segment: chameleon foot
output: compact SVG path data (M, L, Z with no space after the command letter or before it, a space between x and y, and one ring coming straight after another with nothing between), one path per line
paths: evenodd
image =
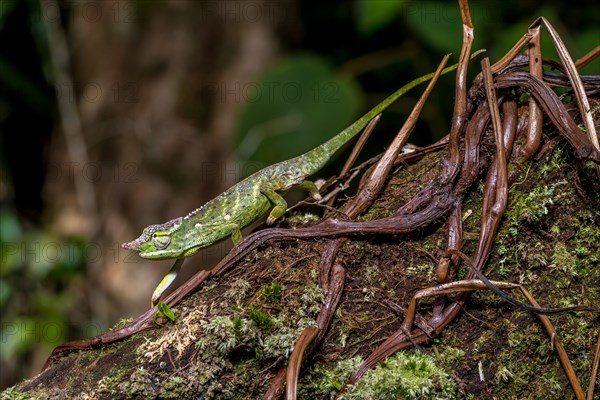
M319 192L319 190L313 181L304 180L303 182L296 186L298 188L307 192L314 200L319 201L323 198L322 197Z
M265 188L260 191L275 205L271 211L266 221L268 225L272 224L279 218L284 214L287 208L287 203L284 198L273 190L274 189Z

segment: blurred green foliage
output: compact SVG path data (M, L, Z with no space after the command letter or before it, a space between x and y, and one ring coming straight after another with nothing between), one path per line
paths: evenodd
M81 279L85 264L85 242L75 238L60 238L47 229L24 229L13 209L1 207L0 212L0 356L4 361L26 359L32 351L42 349L45 353L71 336L74 327L69 318L75 306L74 302L79 293L62 290L67 287L73 287L73 279Z
M368 36L379 30L383 27L391 23L398 15L402 10L407 1L403 0L389 0L385 1L359 0L356 5L358 10L356 14L356 23L358 32L363 36Z
M305 42L312 52L291 53L267 70L253 87L241 88L245 102L235 133L236 156L247 165L245 176L266 165L296 156L328 139L347 126L363 113L399 87L418 76L434 71L443 54L453 53L450 63L456 62L462 45L461 15L455 1L358 0L326 3L317 7L302 3L307 28ZM470 1L470 9L475 28L474 49L486 48L492 61L500 59L527 31L527 27L541 14L554 23L576 60L600 43L600 27L584 8L560 14L562 2L531 2L527 3ZM447 94L454 93L454 78L450 75L441 79L432 95L410 140L417 145L425 145L439 139L447 133L453 105ZM389 132L399 129L422 90L417 88L388 109L379 125ZM367 156L380 152L392 139L375 133L363 153ZM544 57L558 59L548 36L544 31L542 39ZM583 69L582 73L600 73L600 59ZM327 36L311 25L332 25ZM475 61L470 69L471 78L480 68ZM371 89L367 93L361 87Z
M340 131L350 124L358 111L361 100L361 94L356 82L334 74L332 69L318 56L297 55L288 57L261 76L255 84L242 91L246 104L239 118L236 134L237 150L238 157L255 165L267 165L296 156L321 144L324 137Z

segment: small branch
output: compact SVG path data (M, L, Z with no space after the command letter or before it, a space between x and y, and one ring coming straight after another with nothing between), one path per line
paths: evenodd
M457 174L460 166L459 147L460 135L463 127L466 122L467 112L467 103L466 99L467 93L467 74L469 58L474 38L474 31L471 19L467 0L459 0L463 31L463 38L461 52L459 59L456 77L455 99L451 130L449 135L448 158L448 167L442 173L442 181L450 182Z
M600 55L600 44L593 49L575 62L575 65L578 71L584 67Z
M541 141L541 137L543 117L542 112L534 98L529 98L529 119L526 143L523 147L521 152L525 159L529 158L538 151ZM529 27L529 33L532 38L529 44L529 65L530 73L540 79L543 77L541 46L541 42L540 25Z
M567 75L571 82L583 121L585 127L589 138L596 150L600 152L600 145L591 112L591 108L584 88L574 63L564 43L552 25L544 17L540 17L542 21L547 28L556 49L565 67ZM600 179L600 165L596 165L597 175Z
M550 336L559 357L560 362L563 367L575 394L578 400L584 400L585 396L568 356L555 329L547 316L538 314L538 317L544 326L547 332ZM530 293L520 285L520 289L523 294L531 304L533 306L539 308L540 306Z
M588 390L587 396L587 400L593 400L594 395L595 385L598 375L599 371L600 357L600 332L599 332L597 344L592 365L592 371L590 379L590 384Z
M320 330L314 327L305 328L296 342L288 364L286 378L286 400L297 400L297 385L300 369L302 362L302 358L308 346L316 337Z
M369 123L360 136L350 155L346 161L339 175L341 176L345 175L349 171L359 155L375 127L379 122L381 118L381 114L377 114ZM333 194L327 203L327 205L331 207L334 203L337 195Z
M504 68L510 64L515 57L519 55L521 51L532 39L532 36L529 32L522 37L520 39L511 49L511 50L492 66L492 72L496 73Z

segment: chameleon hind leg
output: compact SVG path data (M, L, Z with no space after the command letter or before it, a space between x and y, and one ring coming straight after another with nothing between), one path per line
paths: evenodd
M153 293L151 303L151 307L154 307L161 296L164 292L171 284L175 279L180 270L184 260L183 258L178 258L172 268L168 272L157 286Z
M274 205L267 219L267 224L271 224L274 222L284 214L287 208L287 201L273 189L268 187L262 187L261 191ZM309 193L310 196L316 200L321 200L321 196L318 189L315 184L311 181L304 180L304 181L297 185L296 187Z
M231 230L231 238L234 245L235 246L237 246L242 240L243 239L240 226L237 224L231 224L230 228Z

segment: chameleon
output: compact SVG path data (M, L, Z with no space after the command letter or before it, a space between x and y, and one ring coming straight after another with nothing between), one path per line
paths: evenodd
M328 161L334 153L355 136L374 118L405 93L416 86L431 79L435 73L430 73L408 83L389 96L345 129L329 140L313 149L297 157L270 165L254 173L197 209L182 217L175 218L162 224L156 224L146 227L137 239L121 244L122 248L137 251L142 258L154 260L176 259L174 265L154 290L151 301L152 308L177 276L185 259L203 249L229 236L236 246L242 239L241 229L262 217L271 209L266 222L272 224L285 213L287 206L286 200L277 192L285 192L293 187L305 190L315 200L322 199L314 182L305 179L320 170ZM458 63L442 70L443 75L457 68ZM472 58L485 50L480 50L472 54Z

